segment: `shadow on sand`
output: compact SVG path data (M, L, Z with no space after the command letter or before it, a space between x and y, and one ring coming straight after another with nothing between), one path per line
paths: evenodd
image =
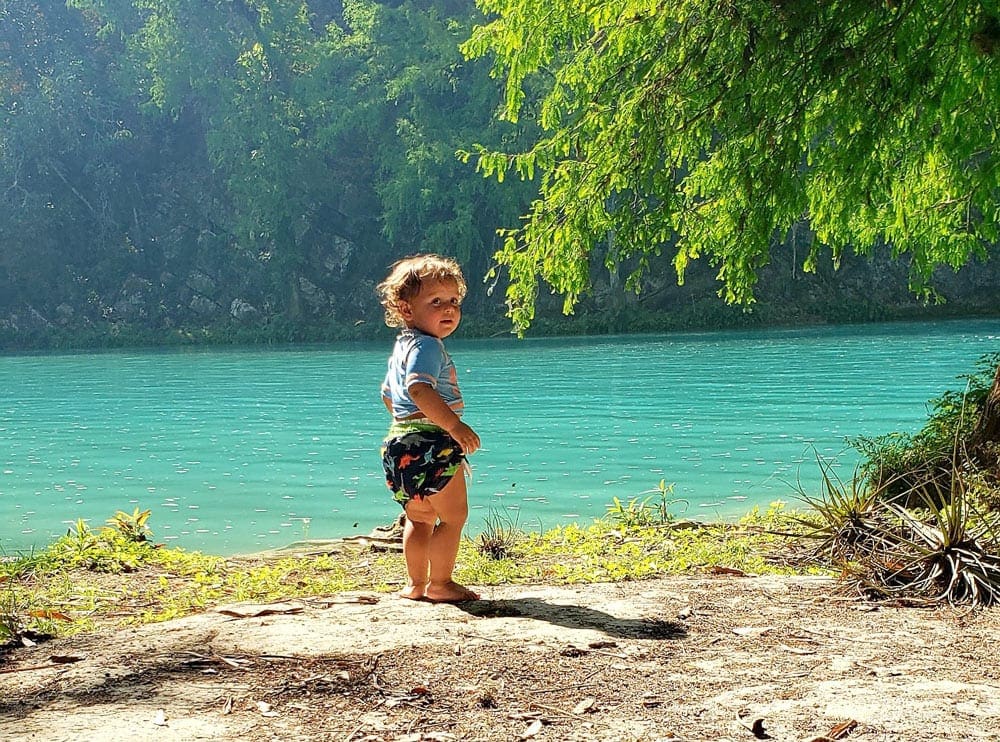
M684 638L687 632L683 624L654 618L620 618L599 610L583 606L552 603L536 598L517 598L498 600L482 600L458 603L457 607L469 614L481 618L497 618L520 617L542 621L572 629L593 629L621 638L659 640Z

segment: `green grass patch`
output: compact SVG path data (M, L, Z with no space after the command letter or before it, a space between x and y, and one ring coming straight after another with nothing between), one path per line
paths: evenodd
M225 558L159 546L149 540L148 529L136 529L134 521L113 523L107 527L92 532L83 523L39 552L0 561L0 644L32 633L66 636L107 626L128 626L173 619L232 602L268 602L354 591L390 592L403 585L405 569L401 552L377 552L367 547L346 544L334 554L245 558ZM627 517L616 517L612 506L609 516L588 525L569 525L538 533L523 532L508 521L497 520L504 548L484 548L483 537L462 541L455 578L463 582L480 586L531 583L569 584L635 580L723 568L743 573L788 573L808 571L796 565L786 537L791 521L779 503L762 515L756 510L737 524L704 524L636 514L639 504L626 505ZM655 503L646 503L655 513L664 514Z

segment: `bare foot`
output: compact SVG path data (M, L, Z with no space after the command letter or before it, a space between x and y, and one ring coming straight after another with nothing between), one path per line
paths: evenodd
M409 585L398 593L398 597L406 599L419 601L421 600L425 600L425 586Z
M432 602L451 603L478 600L481 595L460 584L453 581L449 581L445 583L437 585L430 583L427 587L424 593L424 598Z

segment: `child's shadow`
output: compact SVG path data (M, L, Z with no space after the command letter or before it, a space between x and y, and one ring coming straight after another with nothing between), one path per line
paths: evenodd
M659 619L635 618L619 618L599 610L581 606L550 603L537 598L514 598L516 599L468 601L456 604L461 610L479 618L522 617L543 621L573 629L594 629L621 638L666 640L683 638L688 633L682 624Z

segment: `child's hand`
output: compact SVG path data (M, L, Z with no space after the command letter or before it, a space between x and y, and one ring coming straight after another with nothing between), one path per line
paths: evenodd
M466 455L470 455L480 448L481 444L479 435L469 426L460 420L453 429L447 431L456 441Z
M467 456L480 448L481 443L478 435L455 414L447 405L436 390L427 383L417 382L410 385L408 389L411 397L423 414L434 423L439 425L453 437Z

